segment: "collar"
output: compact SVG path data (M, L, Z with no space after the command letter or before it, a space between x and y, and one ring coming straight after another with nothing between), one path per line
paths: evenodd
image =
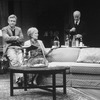
M13 31L15 30L15 26L14 28L11 28L8 24L9 29Z
M79 25L80 21L81 20L78 20L77 25ZM73 22L76 24L76 21Z
M35 40L30 39L30 40L32 44L35 44L39 41Z

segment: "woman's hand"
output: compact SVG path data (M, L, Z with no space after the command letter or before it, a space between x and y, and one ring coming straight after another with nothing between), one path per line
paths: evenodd
M57 46L52 46L51 50L57 49L59 47Z
M48 52L46 55L47 57L49 53L50 53L55 49L60 48L56 46L52 46L52 47Z

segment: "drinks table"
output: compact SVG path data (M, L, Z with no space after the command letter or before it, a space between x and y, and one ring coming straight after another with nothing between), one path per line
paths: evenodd
M27 67L16 67L18 68L14 67L10 67L9 70L10 68L10 96L13 96L13 90L16 89L24 89L26 92L28 88L38 88L43 89L49 91L53 93L53 100L56 100L56 88L59 87L63 87L63 93L66 94L66 71L67 69L70 73L70 68L68 67L64 67L60 66L62 67L49 67L51 68L47 67L45 67L39 68L41 67L36 68L32 67L33 68ZM31 74L29 73L34 74L48 74L52 75L52 85L39 85L27 86L27 74ZM13 84L13 74L15 73L23 73L24 79L24 86L20 87L14 87ZM62 85L57 85L56 82L56 74L62 74L63 76L63 80Z

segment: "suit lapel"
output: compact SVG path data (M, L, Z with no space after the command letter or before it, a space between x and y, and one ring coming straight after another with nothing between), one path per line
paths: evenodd
M13 35L11 30L9 26L8 27L8 32L9 36L12 36Z
M18 34L18 30L15 26L15 36L19 35Z
M11 37L13 34L9 26L8 27L8 31L9 31L8 33ZM18 34L18 30L15 26L15 36L19 35Z

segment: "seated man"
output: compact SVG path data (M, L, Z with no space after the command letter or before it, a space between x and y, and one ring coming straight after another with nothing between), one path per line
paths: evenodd
M9 25L5 27L2 28L3 42L4 40L3 49L3 55L5 55L9 58L11 66L16 67L20 66L20 63L21 65L23 61L23 57L22 50L18 50L18 47L19 49L22 45L23 41L23 35L22 31L20 27L15 26L17 21L17 17L14 15L10 15L8 18L8 23ZM19 76L16 76L16 80L17 78Z

